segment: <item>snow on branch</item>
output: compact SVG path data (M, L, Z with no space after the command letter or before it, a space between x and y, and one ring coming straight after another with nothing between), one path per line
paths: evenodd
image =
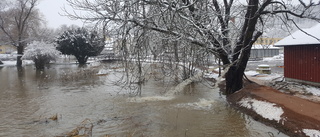
M51 61L54 61L58 56L59 58L60 53L55 47L53 43L49 43L41 41L35 41L31 43L30 43L26 49L26 50L23 56L22 55L22 59L29 59L33 60L41 58L45 58Z

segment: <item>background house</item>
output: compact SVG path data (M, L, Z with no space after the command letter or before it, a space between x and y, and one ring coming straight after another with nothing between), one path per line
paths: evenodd
M260 37L260 39L259 37L253 45L273 45L277 42L281 40L283 38L274 38L264 37Z
M280 49L279 47L275 47L272 45L253 45L251 51L250 56L250 60L260 60L264 58L265 57L272 57L280 54Z
M9 54L17 50L15 46L9 45L0 45L0 54Z
M281 48L277 47L272 46L281 39L282 38L276 38L260 37L262 38L258 38L256 42L254 43L252 47L250 56L250 60L260 60L264 58L265 57L272 57L280 54L281 52Z
M275 42L275 46L284 47L284 75L287 80L296 81L320 86L320 32L319 34L320 28L320 24L308 29L303 29L303 31L297 31L276 43Z

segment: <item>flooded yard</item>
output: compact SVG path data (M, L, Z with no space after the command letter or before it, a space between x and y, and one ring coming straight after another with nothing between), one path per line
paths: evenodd
M219 94L218 89L214 89L204 82L194 83L188 86L181 92L168 96L165 92L172 88L166 82L150 79L142 87L141 96L133 96L132 92L128 88L124 88L114 82L121 77L121 68L119 69L106 69L108 75L102 75L98 76L90 73L86 75L78 74L81 70L78 65L51 65L51 67L40 72L35 70L33 66L25 66L21 69L14 66L0 67L0 136L25 136L29 137L38 136L62 136L76 128L85 120L92 124L92 136L96 137L111 136L124 137L128 136L143 137L210 137L214 136L225 137L236 137L277 136L279 137L286 136L275 129L264 125L241 113L231 108L228 104L224 96ZM101 67L110 68L111 64L105 63ZM57 115L57 120L51 120L50 117Z

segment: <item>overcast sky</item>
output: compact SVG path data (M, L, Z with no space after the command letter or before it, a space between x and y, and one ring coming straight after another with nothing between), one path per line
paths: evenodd
M62 8L65 7L70 11L72 11L72 8L70 8L65 0L40 0L38 5L37 8L39 8L42 13L47 21L48 28L49 27L53 28L57 28L60 26L64 24L69 25L67 26L74 24L80 26L84 25L83 24L81 21L77 20L72 20L67 17L59 15L60 14L58 13L63 14Z
M83 24L81 21L77 20L72 20L67 17L59 15L60 14L58 13L63 14L62 8L65 7L68 11L72 12L73 9L67 4L66 0L40 0L39 3L38 7L45 17L46 21L47 19L48 27L54 28L58 28L60 26L64 24L69 25L67 26L74 24L79 26L83 26ZM287 0L288 3L293 2L298 0ZM238 0L244 2L247 0Z

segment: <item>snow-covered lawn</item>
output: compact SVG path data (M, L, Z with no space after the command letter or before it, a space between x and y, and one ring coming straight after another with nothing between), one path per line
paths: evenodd
M263 58L263 61L270 62L277 60L283 61L282 60L284 59L284 55L282 54L278 54L280 55L277 55L273 57L267 57Z
M245 73L247 76L254 77L260 80L271 81L269 80L274 80L280 78L284 77L282 76L284 75L276 73L266 74L260 74L256 71L246 71Z
M17 54L0 54L0 60L1 60L3 64L0 64L0 66L12 66L16 65ZM23 65L31 64L30 63L30 61L28 60L23 60Z
M0 64L0 66L12 66L16 65L16 61L2 61L3 64Z
M264 101L260 101L255 99L249 98L243 98L242 100L237 103L241 104L239 105L246 108L251 109L257 113L258 114L265 118L270 120L274 120L278 122L279 123L281 119L281 116L284 112L282 108L280 107L275 106L276 104Z
M0 54L0 60L4 61L5 59L5 61L8 60L16 60L17 56L17 54Z
M308 86L304 86L304 88L307 92L317 96L320 96L320 88Z
M319 130L309 129L303 129L303 131L307 136L312 137L320 137L320 131Z
M298 92L302 94L311 94L315 96L319 96L320 98L320 88L314 86L301 84L296 82L287 82L286 80L287 85L286 86L287 89L294 92ZM246 75L253 80L254 79L265 82L266 84L267 85L275 81L281 81L284 75L275 73L269 74L259 74L258 72L254 71L248 71L244 73L246 74Z
M3 64L0 64L0 66L15 66L16 65L16 61L2 61ZM33 64L35 63L31 60L23 60L22 64L24 65L28 65Z
M218 79L219 75L220 74L214 73L204 73L203 77L205 78L209 78Z

